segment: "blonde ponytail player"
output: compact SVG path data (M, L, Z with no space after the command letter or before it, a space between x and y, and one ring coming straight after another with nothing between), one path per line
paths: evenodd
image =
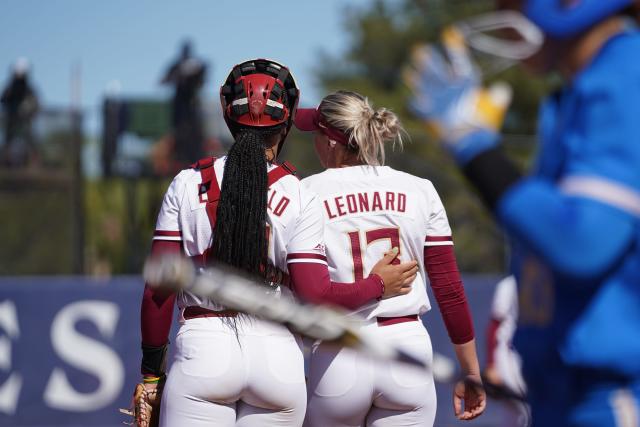
M431 367L433 354L429 334L419 318L431 308L425 286L430 282L456 352L462 372L476 386L462 380L456 384L453 400L455 412L459 419L472 419L483 413L486 397L480 384L480 374L476 352L473 328L464 290L456 264L451 232L443 205L431 182L384 166L386 143L401 144L402 125L396 115L387 109L374 110L366 98L354 92L339 91L325 97L317 109L299 109L294 123L301 131L315 131L315 151L326 171L304 179L302 183L318 195L325 223L324 236L330 273L333 280L354 281L367 276L376 259L391 248L398 247L400 260L419 260L419 272L408 294L371 302L357 308L353 313L365 318L362 326L390 344L423 360ZM305 424L310 427L333 426L433 426L437 403L432 372L396 363L383 364L347 348L332 348L320 343L313 348L309 367L308 406Z

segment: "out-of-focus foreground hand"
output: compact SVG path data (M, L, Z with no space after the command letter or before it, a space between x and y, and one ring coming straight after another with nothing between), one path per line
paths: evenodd
M411 63L404 72L404 80L411 92L409 107L413 114L427 124L429 129L446 147L460 164L464 164L481 152L496 145L498 141L498 132L503 122L506 111L511 100L511 88L504 83L496 83L488 88L481 87L481 74L471 58L462 33L454 25L443 30L441 43L437 46L430 44L416 47L411 56Z

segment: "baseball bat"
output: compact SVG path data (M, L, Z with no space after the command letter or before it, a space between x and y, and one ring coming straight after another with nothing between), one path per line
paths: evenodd
M143 275L146 283L176 291L187 290L201 297L211 299L228 308L266 320L281 324L306 337L358 350L378 359L403 362L423 368L427 368L425 362L399 349L392 347L377 339L361 328L362 324L355 316L347 316L345 312L324 306L309 304L302 304L292 298L259 284L256 278L241 270L226 264L219 263L197 273L191 261L177 255L167 255L150 258L145 265Z

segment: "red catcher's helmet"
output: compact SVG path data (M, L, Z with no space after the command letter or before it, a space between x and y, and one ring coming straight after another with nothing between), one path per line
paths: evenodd
M263 59L257 59L244 62L233 67L220 91L222 108L225 120L233 136L242 127L267 129L275 127L285 125L288 132L292 124L299 97L299 90L292 75L287 67L271 60Z

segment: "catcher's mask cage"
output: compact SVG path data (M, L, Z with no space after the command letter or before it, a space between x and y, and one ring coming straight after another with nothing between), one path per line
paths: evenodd
M267 131L284 125L286 130L278 145L278 153L292 125L299 98L299 91L293 76L287 67L275 61L266 59L254 59L239 64L233 67L220 91L222 109L227 126L234 137L241 128L256 128Z

